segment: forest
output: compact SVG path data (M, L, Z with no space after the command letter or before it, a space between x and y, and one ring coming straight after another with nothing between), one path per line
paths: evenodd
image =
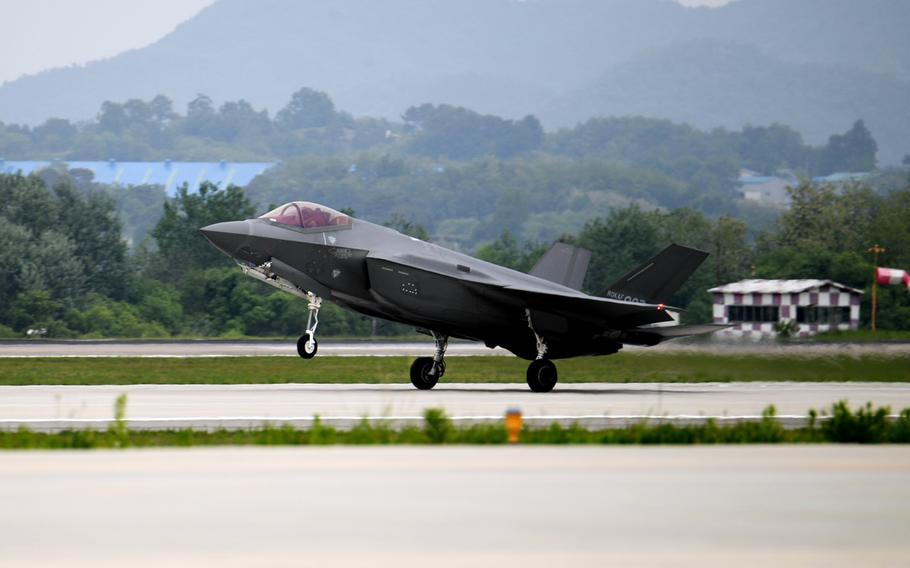
M192 194L184 187L174 199L166 200L148 242L130 250L122 236L122 222L109 189L80 187L67 175L53 175L50 183L40 176L0 175L0 260L5 268L0 279L0 337L22 337L28 329L46 328L48 336L61 338L142 337L253 337L298 335L305 320L305 303L243 276L228 258L209 246L196 229L215 221L251 217L256 210L250 197L239 187L219 188L208 183ZM579 231L560 235L560 239L591 249L594 254L584 289L598 292L616 277L673 241L711 252L707 261L673 299L675 305L688 306L683 321L707 321L711 315L707 287L750 276L777 278L830 278L861 289L869 287L873 262L866 249L875 242L885 247L882 266L910 266L910 184L885 194L859 185L836 187L805 182L791 189L792 207L782 213L772 227L752 237L744 221L727 215L711 216L690 207L647 209L635 204L611 208L605 215L585 223ZM506 230L473 251L478 257L527 271L550 243L522 240ZM400 335L412 330L358 316L329 304L322 311L320 329L327 336ZM910 307L905 289L896 287L880 289L879 326L883 329L910 329ZM391 215L385 224L422 238L432 238L425 227L401 215ZM869 314L867 293L863 310L864 318Z
M768 176L777 173L806 178L834 172L877 172L873 187L898 188L904 179L876 170L877 144L859 116L848 131L832 135L824 146L807 145L798 131L781 124L705 131L666 120L632 117L595 117L573 127L545 133L535 116L512 120L449 105L424 104L408 108L399 121L364 117L356 118L337 108L328 94L302 87L273 117L242 99L216 105L212 98L199 94L180 115L168 97L103 103L94 120L76 123L54 117L35 127L0 123L0 155L7 159L47 159L65 170L67 160L268 160L278 164L246 188L256 210L301 197L357 210L367 221L382 222L397 214L424 226L438 243L468 252L507 231L524 241L551 241L565 232L580 232L586 223L616 208L636 204L644 209L690 207L712 216L729 215L745 220L751 231L770 227L779 211L741 199L737 179L741 168ZM117 202L132 247L144 242L162 210L164 195L155 187L116 188L111 192ZM92 186L91 172L68 172L83 189Z
M299 199L321 202L367 220L520 270L528 270L554 240L572 241L594 252L585 290L594 291L673 241L711 252L709 260L674 298L675 305L688 306L685 321L707 321L710 315L709 287L753 275L772 278L829 278L864 289L873 271L866 249L875 242L887 247L884 265L910 266L910 189L903 169L876 170L877 145L861 119L820 147L806 145L798 132L782 124L706 131L669 121L634 117L593 118L572 128L545 133L535 116L512 120L449 105L422 104L408 109L398 121L353 116L337 109L328 94L303 87L273 117L242 100L217 104L200 94L179 115L167 97L103 103L95 120L79 123L53 118L35 127L0 124L0 154L7 158L50 159L55 165L31 176L0 175L0 254L5 269L0 280L0 336L21 337L29 329L44 328L51 337L248 337L297 335L305 318L305 304L246 278L199 235L197 228L218 221L251 217L284 202ZM67 168L67 159L190 160L211 158L271 160L277 164L244 188L203 184L199 192L183 187L174 199L155 186L119 187L94 183L91 172ZM792 206L787 210L747 203L737 191L737 178L742 168L767 174L784 171L803 180L790 190ZM406 334L412 330L358 316L329 305L323 312L321 332L338 336ZM910 309L899 291L887 290L882 293L881 328L910 328ZM838 171L874 172L859 185L816 185L810 176Z
M875 168L878 146L860 117L846 133L832 133L827 145L816 147L805 144L800 133L786 125L746 126L736 132L722 128L704 131L668 120L637 117L598 117L547 134L533 114L516 121L452 105L428 103L406 109L399 121L367 117L356 118L338 109L328 94L305 87L294 92L287 104L271 117L267 110L257 110L246 100L226 101L218 106L209 96L198 94L180 115L169 98L160 94L149 100L104 101L93 120L78 122L52 117L35 126L0 123L0 156L6 159L104 160L108 159L142 161L223 159L233 161L269 161L304 156L329 156L371 150L399 157L417 156L449 161L466 161L486 157L503 159L540 154L576 158L595 158L656 169L671 176L688 180L743 167L768 175L785 168L800 172L810 177L838 172L868 172Z

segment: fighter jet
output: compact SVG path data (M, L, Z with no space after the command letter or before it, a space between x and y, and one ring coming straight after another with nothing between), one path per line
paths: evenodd
M669 339L715 331L723 325L678 325L679 309L666 305L671 296L706 258L707 253L674 244L624 276L597 296L581 292L591 252L565 243L556 243L527 274L486 262L310 202L289 202L254 219L215 223L200 230L212 244L235 260L245 274L307 300L309 309L305 333L297 340L298 355L307 360L317 354L316 329L323 299L365 315L410 325L435 339L435 355L416 358L410 369L410 380L417 389L432 389L445 374L445 355L450 337L478 341L490 348L500 346L530 362L525 379L533 392L551 392L559 377L553 360L580 356L616 354L625 344L652 346Z

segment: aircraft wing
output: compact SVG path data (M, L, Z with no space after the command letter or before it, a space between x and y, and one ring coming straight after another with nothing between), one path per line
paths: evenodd
M575 320L588 322L593 325L601 327L605 325L614 328L628 328L655 323L672 322L673 318L663 304L652 304L597 297L581 293L570 294L518 284L511 284L494 291L488 289L487 294L509 294L523 299L530 309L558 314Z
M601 328L608 326L615 329L631 328L643 325L674 321L664 305L612 299L591 296L565 286L538 279L506 280L494 272L459 265L431 258L407 254L384 254L373 251L368 256L366 261L410 269L423 270L437 275L454 278L478 295L498 303L554 314L576 321L582 321Z

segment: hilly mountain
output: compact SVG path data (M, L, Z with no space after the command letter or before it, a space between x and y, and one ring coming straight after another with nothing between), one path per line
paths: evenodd
M597 115L666 116L707 130L720 125L738 129L745 125L765 125L777 122L791 126L802 133L806 142L817 145L826 142L831 133L847 130L855 118L862 117L880 145L880 160L893 163L910 150L910 85L883 74L846 68L785 62L767 55L755 47L720 41L700 41L673 45L636 58L609 71L597 80L546 105L538 115L550 125L573 124Z
M682 98L670 105L658 97L653 105L638 105L642 114L692 122L705 126L734 126L749 121L773 122L797 115L810 140L838 131L860 116L868 121L889 159L910 150L908 140L875 130L886 114L908 108L878 105L910 84L910 2L898 0L739 0L717 9L688 9L670 0L274 0L220 0L155 44L83 66L52 70L0 85L0 121L35 124L53 116L82 120L93 115L104 100L147 99L161 92L181 106L202 92L219 101L244 99L275 112L286 103L291 93L305 85L329 93L338 106L355 114L398 118L407 107L425 102L452 103L512 118L538 112L549 126L569 125L583 114L564 111L576 101L583 113L625 113L619 81L628 81L630 96L647 94L637 86L669 88L656 73L675 70L674 52L684 46L689 58L703 56L687 45L707 40L713 44L753 48L742 52L749 60L724 66L726 76L674 88ZM721 112L705 102L715 100L719 87L732 91L741 85L754 91L728 93L730 101L744 101ZM773 103L779 88L795 80L788 109L777 112ZM695 73L715 65L716 54L707 49L706 59L682 62ZM800 79L803 70L820 81ZM755 73L768 80L756 82L749 79Z

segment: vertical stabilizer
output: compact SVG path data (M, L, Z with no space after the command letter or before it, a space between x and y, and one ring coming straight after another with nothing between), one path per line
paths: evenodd
M657 255L624 276L608 287L600 296L613 299L651 303L668 303L670 298L706 259L708 253L681 245L671 244Z
M578 290L582 288L591 256L591 252L585 249L564 243L556 242L535 265L530 272L531 275Z

